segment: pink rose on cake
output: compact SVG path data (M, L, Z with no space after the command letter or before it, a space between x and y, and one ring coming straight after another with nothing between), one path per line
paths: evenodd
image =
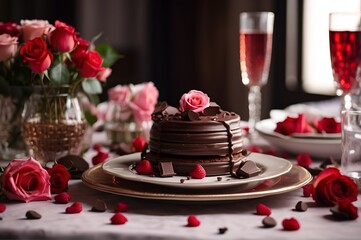
M179 110L183 112L184 111L191 110L195 112L201 112L210 105L210 99L207 94L206 94L201 91L196 90L192 90L187 93L183 94L180 100L180 106Z
M6 168L2 176L2 191L7 198L11 200L17 200L21 201L26 202L37 200L51 200L50 177L47 171L43 168L39 162L34 159L35 158L30 157L29 159L15 159L10 162Z

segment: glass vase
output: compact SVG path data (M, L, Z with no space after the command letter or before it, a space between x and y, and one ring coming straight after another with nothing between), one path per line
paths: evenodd
M57 161L57 159L66 155L79 155L82 149L82 144L87 127L87 123L85 119L82 107L77 96L70 95L68 87L41 87L35 89L33 93L25 104L22 116L22 130L25 142L29 150L29 153L44 166L51 162Z
M108 104L105 123L105 129L108 141L108 142L113 149L117 150L119 147L123 152L128 153L132 152L132 142L137 136L141 136L144 140L149 141L149 132L153 121L149 121L135 122L132 110L127 107L121 107L118 103L114 101L110 101Z

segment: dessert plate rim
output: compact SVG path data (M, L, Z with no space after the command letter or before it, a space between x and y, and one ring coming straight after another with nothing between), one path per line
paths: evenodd
M280 176L291 170L292 166L291 162L285 159L269 155L258 153L250 153L246 158L253 161L261 168L262 172L258 175L253 177L241 179L234 178L229 175L215 176L206 177L202 179L189 179L188 181L186 176L161 177L157 177L137 174L131 167L132 164L140 160L140 153L134 153L107 160L107 161L102 164L103 171L111 175L131 181L141 182L165 186L169 187L182 188L207 189L238 186L247 184L249 188L253 187L262 181ZM218 177L222 177L219 182ZM184 179L183 184L181 181Z

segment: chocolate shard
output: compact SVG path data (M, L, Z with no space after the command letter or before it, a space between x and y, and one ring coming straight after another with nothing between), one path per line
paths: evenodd
M181 113L182 114L182 118L185 120L196 121L196 120L200 120L200 117L198 113L191 110L188 110Z
M171 177L177 174L174 171L173 167L172 162L159 162L158 166L159 168L160 177Z
M208 107L204 109L203 114L206 116L214 116L220 113L221 111L221 110L220 106L215 103L216 102L211 102L209 107Z
M81 174L88 169L89 169L89 163L87 162L81 157L77 155L67 155L58 159L56 162L65 166L68 170L71 175L71 178L74 179L79 179L81 178Z
M99 199L97 199L94 204L91 210L91 211L96 212L105 212L107 210L107 206L105 202Z
M258 175L261 171L261 170L256 164L256 163L250 160L248 160L244 162L242 166L241 164L240 166L236 172L237 177L242 178L247 178L252 177Z
M162 114L163 112L168 106L167 102L163 101L161 102L160 102L156 105L154 110L153 113L154 114Z
M264 218L263 217L262 223L265 228L271 228L275 226L276 226L277 223L275 219L269 216L268 216Z
M40 214L37 212L33 210L30 210L26 212L26 218L29 219L40 219L42 217L41 214Z
M308 205L304 202L301 201L297 202L297 203L295 207L295 210L300 212L304 212L308 209Z

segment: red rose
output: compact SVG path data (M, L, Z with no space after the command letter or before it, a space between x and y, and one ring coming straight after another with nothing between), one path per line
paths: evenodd
M348 176L342 175L338 169L333 167L331 167L322 171L316 178L313 183L312 197L317 204L327 206L332 206L341 201L346 200L353 202L357 200L358 189L356 183L350 178Z
M49 35L49 41L52 48L59 52L69 52L74 49L77 43L77 37L74 28L60 21L55 21L55 29L50 32L49 31L48 37Z
M25 43L20 49L20 55L25 63L28 63L29 67L31 68L33 72L38 73L38 74L43 72L49 68L53 60L53 56L49 49L47 47L46 43L42 38L38 37Z
M20 26L15 23L11 22L0 22L0 35L5 33L8 34L13 37L19 37L20 33Z
M79 37L77 40L78 40L78 44L75 49L71 52L71 57L72 61L68 64L73 64L76 66L74 67L80 68L82 60L84 57L84 56L89 49L90 45L90 42L84 39Z
M315 123L315 127L318 132L323 133L340 133L341 131L341 123L336 121L334 118L331 118L325 117L321 119L316 121Z
M71 176L70 174L64 165L60 164L56 164L51 168L47 169L48 172L50 176L51 192L53 194L57 194L63 192L67 189L68 185L68 182Z
M88 78L96 77L98 73L104 69L102 66L102 62L103 60L99 53L95 51L88 51L81 54L80 59L78 59L76 64L79 68L79 72L83 77Z
M314 132L314 131L310 125L306 120L304 114L299 114L297 118L291 117L288 116L285 120L281 122L277 122L276 127L274 131L284 135L290 135L294 133L310 133Z

